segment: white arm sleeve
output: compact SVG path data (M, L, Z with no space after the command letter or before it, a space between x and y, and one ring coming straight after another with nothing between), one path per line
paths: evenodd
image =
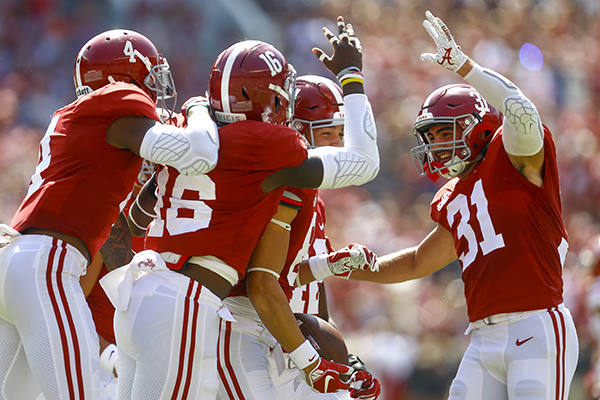
M140 156L152 162L163 164L174 167L183 175L196 175L208 173L216 166L218 160L219 140L217 127L208 114L199 111L188 118L188 127L180 128L170 125L164 125L158 122L146 132L140 147Z
M535 105L526 97L514 83L496 72L482 67L475 63L472 70L463 78L479 91L484 98L504 115L503 126L503 143L506 151L510 154L517 156L529 156L537 153L543 148L544 133L540 117Z
M310 149L308 154L318 156L323 164L324 173L322 182L318 189L337 188L355 185L361 185L370 181L375 178L379 171L380 161L377 143L377 132L371 106L365 94L351 94L344 97L345 114L344 133L344 148L327 146Z

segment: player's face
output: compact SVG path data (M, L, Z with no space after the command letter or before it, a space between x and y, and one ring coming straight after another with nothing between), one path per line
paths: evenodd
M454 124L440 124L438 125L434 125L430 127L425 135L429 144L432 145L438 144L434 147L441 150L432 151L436 159L444 164L452 159L453 153L452 149L454 138ZM448 151L444 149L448 147Z
M311 145L318 146L324 146L343 147L344 125L338 125L336 126L320 128L313 128L313 133L314 143Z

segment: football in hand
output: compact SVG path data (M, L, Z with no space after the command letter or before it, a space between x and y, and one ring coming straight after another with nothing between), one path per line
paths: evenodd
M300 313L294 313L300 329L303 334L316 350L320 356L324 359L346 365L349 365L348 352L346 345L339 331L328 322L323 319L313 315Z

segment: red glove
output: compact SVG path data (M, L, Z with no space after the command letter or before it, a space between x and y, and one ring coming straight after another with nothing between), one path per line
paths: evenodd
M354 243L337 251L327 254L317 256L309 258L309 266L315 280L321 280L333 275L348 278L352 271L357 270L367 270L373 272L378 272L377 255L366 247L359 244Z
M342 364L340 364L320 358L319 364L307 375L306 381L313 390L320 393L334 393L343 390L349 389L349 384L342 381L340 375L349 375L353 372L352 368Z
M344 248L329 254L328 261L329 268L336 276L348 276L352 270L360 269L361 270L368 270L374 272L378 271L377 258L376 254L374 253L366 247L356 243L352 243Z
M207 98L203 96L194 96L185 101L181 108L181 113L185 116L187 117L189 109L194 106L204 106L208 108L210 108L209 106L209 102Z
M377 399L381 393L381 387L378 380L365 370L359 370L353 374L350 380L349 385L351 389L350 394L351 398L363 400L377 400Z
M198 106L203 106L207 108L210 115L211 109L209 105L209 102L207 98L203 96L196 96L190 98L182 105L181 109L181 113L184 118L185 124L187 124L188 114L189 110L193 107Z

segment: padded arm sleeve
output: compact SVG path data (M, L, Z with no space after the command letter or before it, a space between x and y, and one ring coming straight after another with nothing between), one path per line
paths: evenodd
M535 105L526 97L514 83L496 72L482 67L475 63L471 71L463 78L477 89L484 98L504 115L503 126L503 143L506 151L510 154L517 156L530 156L539 152L543 148L544 133L540 117Z
M322 160L324 172L323 180L318 189L337 188L355 185L361 185L370 181L375 178L379 171L380 161L377 143L377 132L371 106L365 94L351 94L344 97L345 114L344 137L344 148L327 146L309 149L309 155L316 155Z
M208 114L204 113L194 113L188 120L188 127L180 128L170 125L164 125L158 122L145 133L140 149L140 156L152 162L168 165L175 168L184 175L196 175L208 173L216 166L218 160L219 140L217 127Z

